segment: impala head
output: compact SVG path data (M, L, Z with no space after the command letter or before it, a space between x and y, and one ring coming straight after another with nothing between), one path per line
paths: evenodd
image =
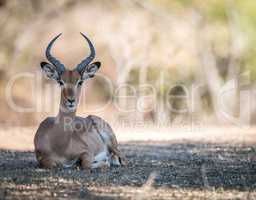
M61 88L61 107L68 111L75 111L78 104L82 84L85 80L93 77L100 67L101 63L97 62L91 63L95 56L95 50L91 42L85 35L81 33L81 34L86 40L89 46L90 50L90 55L88 56L78 64L76 68L72 70L66 69L64 65L54 57L51 54L51 48L53 44L58 38L61 34L57 35L56 37L52 39L46 49L46 57L50 63L45 62L41 62L41 68L48 78L55 80L59 84Z

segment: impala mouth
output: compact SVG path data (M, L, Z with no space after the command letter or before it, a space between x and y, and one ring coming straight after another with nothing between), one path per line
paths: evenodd
M76 109L76 105L74 104L67 103L66 106L68 109L68 110L72 111Z

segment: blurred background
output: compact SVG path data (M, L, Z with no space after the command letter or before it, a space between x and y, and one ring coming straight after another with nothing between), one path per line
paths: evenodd
M127 126L151 124L155 125L179 127L192 126L216 126L223 125L227 126L240 125L253 126L256 122L256 107L253 102L256 97L256 56L256 1L250 0L222 0L111 0L75 0L46 1L40 0L0 0L0 103L1 107L0 116L1 126L36 126L47 116L53 116L57 114L58 110L60 91L56 83L43 77L40 67L40 62L45 60L45 49L51 39L59 33L63 33L53 48L52 52L67 68L72 69L89 53L87 44L78 32L83 32L91 39L95 46L98 60L103 63L98 76L86 83L78 111L79 115L97 114L113 124L123 124ZM13 109L13 104L26 109L24 111Z

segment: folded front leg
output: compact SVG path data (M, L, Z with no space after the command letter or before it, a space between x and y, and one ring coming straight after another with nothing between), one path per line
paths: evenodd
M80 157L81 163L82 170L83 169L87 171L90 171L92 168L92 163L94 158L93 154L92 154L88 152L84 152L86 153L82 153Z

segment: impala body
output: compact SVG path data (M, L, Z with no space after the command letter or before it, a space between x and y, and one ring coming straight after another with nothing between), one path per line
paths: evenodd
M48 78L55 80L61 86L61 96L59 114L55 117L48 117L41 123L37 131L34 139L35 151L36 157L41 167L47 168L58 167L69 167L79 162L83 169L89 169L109 166L114 165L118 166L122 164L117 142L115 135L109 124L99 117L95 116L89 116L85 118L76 116L76 110L78 105L81 88L84 81L93 77L100 67L100 62L91 63L95 56L95 50L92 43L85 35L81 33L88 43L90 50L90 55L79 64L75 69L71 70L66 69L56 58L51 55L51 49L53 44L61 34L60 34L53 38L46 49L46 57L50 63L45 62L41 62L41 68Z

